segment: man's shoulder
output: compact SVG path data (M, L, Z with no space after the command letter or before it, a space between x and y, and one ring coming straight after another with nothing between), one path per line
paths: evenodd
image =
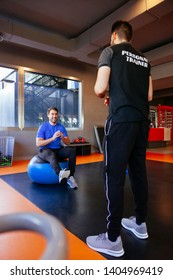
M98 68L102 66L109 66L110 68L110 63L112 56L113 52L111 47L109 46L107 47L102 51L98 61Z
M111 46L108 46L104 48L101 53L100 58L104 59L102 58L106 57L111 57L113 55L113 51Z
M48 129L49 125L49 122L45 122L43 123L39 126L38 131L45 131L43 130Z
M41 124L40 127L47 127L49 124L49 122L45 122Z

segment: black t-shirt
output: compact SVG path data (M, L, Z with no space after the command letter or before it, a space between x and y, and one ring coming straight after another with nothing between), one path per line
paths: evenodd
M114 123L126 122L133 121L140 121L148 119L149 109L148 97L148 93L150 70L150 65L147 59L129 43L122 43L109 47L105 48L101 54L98 63L98 67L107 66L111 68L111 71L109 85L109 95L110 99L109 104L109 113L112 118Z

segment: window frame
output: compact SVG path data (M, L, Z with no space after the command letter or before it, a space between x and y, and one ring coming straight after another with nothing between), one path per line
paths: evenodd
M5 64L1 63L0 66L1 67L6 68L10 68L15 70L16 72L16 77L17 91L18 99L17 101L18 105L17 120L18 125L13 127L10 127L0 126L0 131L7 131L20 130L19 123L19 117L18 119L19 113L19 101L18 103L19 97L19 81L18 70L19 68L17 66Z
M24 92L24 88L25 84L24 80L25 76L25 71L29 72L38 73L45 75L48 75L71 80L78 81L80 86L79 95L79 105L78 103L79 109L79 113L80 123L79 127L66 127L67 132L68 131L79 131L83 130L84 124L83 103L82 105L83 87L83 82L81 79L71 76L64 75L60 75L56 73L52 73L45 71L41 71L37 69L32 68L9 65L1 63L0 65L1 67L14 68L18 72L17 76L18 92L18 126L14 127L0 127L1 132L2 131L16 131L20 130L25 131L37 131L39 127L25 127L24 124L25 117L24 112L24 103L25 99Z

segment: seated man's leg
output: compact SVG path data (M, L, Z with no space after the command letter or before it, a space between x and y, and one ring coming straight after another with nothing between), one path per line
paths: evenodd
M42 149L39 153L39 157L46 161L50 163L50 164L54 170L56 174L59 174L59 172L61 169L59 163L57 159L56 154L53 150L48 148L46 148Z
M70 176L74 176L76 164L76 156L75 149L71 147L63 147L61 148L56 151L57 157L61 159L65 159L68 158L69 162Z
M39 153L39 157L46 161L50 163L51 166L55 172L59 177L59 182L64 183L62 184L66 184L67 182L67 178L68 178L70 173L69 171L63 172L63 175L62 172L61 167L60 167L58 159L56 155L56 153L53 149L45 148L46 149L42 149Z
M68 180L67 181L68 185L72 188L75 189L79 188L78 187L76 180L74 178L75 169L76 165L76 156L75 149L71 147L62 147L61 149L57 150L57 156L62 159L64 159L68 158L69 162L70 176Z

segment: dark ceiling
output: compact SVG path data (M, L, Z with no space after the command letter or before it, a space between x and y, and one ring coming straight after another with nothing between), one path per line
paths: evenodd
M169 0L115 0L117 1L109 0L62 0L0 0L0 29L3 39L6 43L20 45L69 58L71 58L93 65L97 65L97 60L102 49L109 44L110 38L110 30L114 21L122 19L127 20L132 24L134 31L132 44L137 48L144 52L151 62L152 68L152 74L154 82L154 89L158 91L168 90L170 95L171 88L173 93L173 1Z

